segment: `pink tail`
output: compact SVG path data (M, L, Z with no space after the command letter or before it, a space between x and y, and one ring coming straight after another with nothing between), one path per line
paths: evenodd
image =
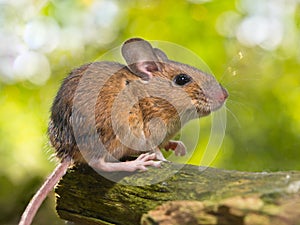
M60 163L50 175L30 201L22 215L19 225L30 225L37 211L42 203L49 193L51 191L61 178L66 172L70 164L70 160L64 160L66 161Z

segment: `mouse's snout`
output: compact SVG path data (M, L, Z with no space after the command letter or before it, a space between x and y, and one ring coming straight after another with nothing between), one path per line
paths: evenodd
M220 84L221 90L221 94L220 92L217 100L221 103L222 103L227 99L229 95L226 89Z
M210 105L211 111L215 111L222 107L229 95L226 89L220 84L218 86L214 86L214 88L210 90L210 92L208 96L211 100L211 104Z

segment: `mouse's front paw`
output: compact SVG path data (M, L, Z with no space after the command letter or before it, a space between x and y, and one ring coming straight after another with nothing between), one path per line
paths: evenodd
M183 142L179 141L176 141L170 140L164 148L164 149L168 151L168 150L172 150L174 151L176 156L182 156L186 155L187 151L185 146Z

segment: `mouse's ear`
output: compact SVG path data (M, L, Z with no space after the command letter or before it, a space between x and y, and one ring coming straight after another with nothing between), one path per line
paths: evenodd
M153 50L155 54L159 60L159 61L164 62L168 62L169 60L166 54L161 50L157 48L153 48Z
M131 71L142 79L144 80L148 80L153 76L152 73L156 71L161 71L161 66L158 58L154 52L154 51L150 43L140 38L133 38L128 40L123 44L122 49L122 54L127 63L128 67Z

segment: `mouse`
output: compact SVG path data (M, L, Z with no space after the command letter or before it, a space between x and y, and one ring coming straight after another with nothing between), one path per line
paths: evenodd
M188 121L206 116L222 107L228 97L228 92L213 76L187 64L170 60L163 50L154 47L147 41L141 38L130 38L124 42L121 48L121 53L126 63L107 61L102 61L85 64L71 71L63 81L52 104L50 119L48 129L48 135L52 146L59 161L57 166L30 201L21 217L19 225L30 225L40 206L49 193L63 176L71 165L84 163L99 171L110 172L127 171L125 172L146 171L149 166L160 167L162 162L167 162L160 150L174 151L177 156L185 155L187 151L185 145L180 141L171 140ZM137 156L132 160L121 160L131 156Z

